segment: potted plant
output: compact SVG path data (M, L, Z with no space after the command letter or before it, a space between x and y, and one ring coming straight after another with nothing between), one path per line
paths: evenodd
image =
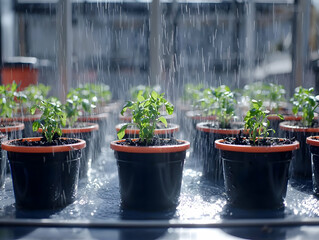
M247 113L245 117L245 128L249 133L249 138L239 136L216 140L216 148L220 149L223 166L226 195L228 203L230 206L248 209L279 209L284 207L284 199L286 194L287 188L289 167L292 156L292 151L299 147L299 143L293 140L287 139L268 137L269 133L273 129L269 129L269 122L267 119L267 112L262 109L262 101L252 100L252 107Z
M67 95L66 103L64 104L63 109L66 114L66 126L62 128L62 136L69 138L76 138L85 140L86 144L86 148L82 151L82 155L80 161L80 178L87 177L93 157L97 157L94 154L94 149L98 150L96 145L99 126L97 123L94 123L78 121L79 116L83 112L89 113L96 107L89 99L85 99L83 95L79 91L75 89L71 89Z
M319 131L319 129L317 121L314 121L315 114L315 110L319 104L317 101L316 97L312 94L314 90L313 88L306 89L301 87L297 87L293 96L292 101L293 106L292 110L296 117L300 115L302 120L296 121L287 121L280 123L280 128L284 134L288 138L296 138L300 143L300 149L296 151L295 157L292 159L291 176L293 180L298 180L293 183L312 182L312 175L310 153L309 148L306 143L306 138L310 136L316 135Z
M32 126L33 122L41 118L41 114L39 111L32 115L30 112L31 107L38 103L42 100L46 98L51 88L50 86L47 86L43 84L39 84L37 85L31 85L27 86L24 90L20 92L20 95L23 95L23 98L20 97L20 103L15 110L15 115L14 113L13 119L14 121L23 122L25 126L24 130L22 132L22 137L33 137L38 136L38 133L33 131Z
M81 111L81 115L78 116L78 121L83 122L95 123L99 125L99 130L97 133L97 137L95 137L95 141L94 146L95 146L94 155L93 159L95 159L100 152L103 147L106 146L106 138L105 133L107 130L107 126L109 119L109 114L115 111L118 107L118 103L115 102L111 103L110 102L112 95L110 91L109 86L104 84L86 84L83 86L81 86L71 91L75 91L81 99L86 99L86 105L90 108L85 109L86 106L83 106L84 111Z
M66 138L61 138L62 133L61 126L65 126L66 122L66 116L62 109L61 103L57 101L53 102L49 100L43 100L38 104L31 108L31 113L35 113L38 108L42 113L41 118L33 123L33 128L35 132L41 127L43 136L42 138L38 137L10 140L2 144L2 149L7 151L10 164L15 198L17 207L21 208L44 209L51 209L63 207L73 202L76 198L79 174L81 151L85 146L85 140Z
M18 122L17 123L13 117L14 113L14 110L16 110L19 102L17 101L22 101L25 97L21 92L17 92L18 85L14 82L12 84L4 85L0 85L0 121L1 126L0 127L0 131L5 134L8 135L8 139L22 138L22 131L25 127L23 123Z
M223 185L223 174L222 163L219 155L219 151L215 148L214 144L215 140L238 135L243 130L244 124L234 121L235 117L236 100L233 93L228 86L222 85L214 90L212 93L214 99L213 101L214 108L210 110L212 115L216 116L216 121L206 122L201 122L196 125L197 132L196 135L196 140L194 144L194 152L203 162L203 177L218 185Z
M181 186L183 166L186 155L186 151L190 145L187 141L172 139L161 139L154 136L154 131L158 122L162 122L164 125L168 125L166 119L160 115L160 110L163 106L168 114L172 114L174 109L173 105L166 100L163 95L154 91L146 98L139 94L137 101L128 101L124 106L121 112L122 114L128 109L132 110L133 118L133 123L137 125L139 129L139 139L130 139L122 140L125 134L125 130L130 123L123 126L118 133L119 140L111 142L111 147L114 151L117 161L120 187L121 205L123 209L128 209L148 211L162 211L175 209L179 202L179 198Z

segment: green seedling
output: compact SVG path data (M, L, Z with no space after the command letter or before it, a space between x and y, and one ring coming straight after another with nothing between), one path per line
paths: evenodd
M265 110L263 110L263 102L260 100L252 100L251 103L251 108L247 113L244 119L245 125L245 130L249 132L249 137L252 143L252 145L258 145L258 142L262 139L264 139L269 136L269 132L271 132L271 131L275 133L274 129L269 128L270 124L269 119L268 121L267 117L270 116L269 111ZM278 114L270 114L277 116L281 119L284 117Z
M228 86L223 85L219 87L215 89L214 88L213 95L215 98L214 104L215 106L212 110L211 114L216 116L220 126L220 128L230 128L230 123L235 114L235 107L236 101L233 93Z
M61 136L62 132L61 128L66 126L66 115L64 111L63 112L63 107L61 103L58 99L54 98L51 98L42 100L37 104L31 107L30 114L35 114L37 108L42 112L42 114L39 120L34 121L32 126L34 131L38 131L41 127L44 138L50 143L56 138Z
M124 137L126 128L130 125L136 125L140 131L139 134L141 140L147 143L151 141L154 136L154 132L157 124L161 122L167 127L167 123L166 118L160 115L160 110L163 106L169 115L173 114L174 106L170 103L164 98L164 93L159 95L156 91L152 91L147 98L144 97L141 91L137 97L137 101L128 101L124 106L121 112L122 116L126 110L129 109L132 111L132 117L133 123L129 123L122 126L122 127L118 133L118 138L121 139Z
M66 114L67 118L67 122L69 126L74 126L74 125L78 119L78 118L83 111L87 113L91 113L94 108L96 107L93 95L89 98L84 98L87 96L91 96L82 94L84 89L80 88L76 88L78 89L71 89L67 95L67 99L65 105L64 103L63 108Z
M47 86L43 84L39 84L37 85L30 85L23 90L23 94L26 96L27 100L27 101L24 102L24 105L29 109L34 105L43 100L46 98L51 88L50 86Z
M19 85L14 82L12 84L4 85L0 85L0 116L4 118L12 118L14 114L17 110L20 103L25 102L27 99L23 92L17 92L18 86Z
M314 90L313 88L306 89L301 87L297 87L293 96L294 97L290 99L293 105L292 111L296 116L301 112L302 116L302 120L301 121L304 127L310 127L313 123L315 110L318 106L319 105L318 98L316 97L312 94Z

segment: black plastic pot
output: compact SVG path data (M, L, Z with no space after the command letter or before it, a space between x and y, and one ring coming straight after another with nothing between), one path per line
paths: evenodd
M280 127L284 134L284 137L289 138L295 137L300 144L300 149L296 150L292 159L291 170L291 178L298 181L300 180L305 181L312 181L312 175L311 158L310 149L306 142L306 137L317 135L319 132L319 128L304 128L296 126L291 122L280 122Z
M7 169L7 155L5 151L1 149L0 158L0 188L4 186L5 180ZM0 147L2 143L3 142L7 140L7 136L2 134L0 134Z
M124 209L146 211L163 211L174 210L179 203L179 199L181 187L184 162L186 155L186 149L189 148L189 143L185 142L177 147L173 152L165 152L164 147L172 149L175 146L153 147L132 147L117 145L115 141L111 143L111 147L114 151L115 156L117 160L120 187L121 203L121 207ZM136 150L139 152L126 152L130 149ZM156 149L162 149L157 152L151 152Z
M307 140L306 140L310 147L311 157L312 174L313 190L314 196L315 194L318 198L319 196L319 137L317 136L315 137L308 137Z
M242 129L238 129L239 127L243 127L243 124L237 123L237 125L232 127L237 128L237 129L222 129L209 127L208 124L216 124L213 122L201 122L196 125L197 132L197 136L194 148L194 152L197 157L203 162L203 177L208 180L212 183L220 186L224 186L223 168L219 150L215 148L215 144L214 144L217 139L223 139L226 137L230 137L238 135Z
M81 150L86 145L82 139L78 143L69 145L45 147L41 147L40 150L33 147L23 147L11 145L8 141L2 144L2 148L7 150L11 171L14 191L16 203L16 207L20 208L35 209L52 209L61 208L73 202L76 198L79 174ZM30 138L31 142L40 138ZM45 151L43 152L36 152L38 151Z
M221 154L223 165L225 183L225 187L228 203L233 207L248 209L279 209L284 207L284 201L286 194L289 175L289 167L292 156L292 151L299 146L298 141L291 145L264 147L256 147L237 145L223 144L221 139L216 142L216 147L221 149Z
M155 129L154 134L160 138L170 138L174 137L174 133L179 131L179 125L170 123L168 123L166 129L164 125L163 128L161 128ZM136 128L130 128L130 126L127 126L129 127L125 130L125 134L123 138L123 139L130 138L139 138L139 129L135 127ZM117 133L120 130L122 126L126 124L127 123L123 123L116 125L115 129Z
M99 127L99 132L98 130L97 135L94 139L94 146L95 146L93 154L93 160L98 157L98 154L100 154L102 149L102 148L106 146L106 138L105 134L107 129L107 124L109 116L109 114L107 113L98 113L98 114L80 117L79 120L79 121L84 122L97 123Z
M80 179L83 178L87 177L91 164L93 157L95 157L93 153L94 149L99 147L95 145L99 127L99 125L95 123L86 123L86 127L76 128L63 128L62 131L62 137L71 138L75 138L84 140L86 143L86 148L82 150L82 155L80 159L80 168L79 175Z

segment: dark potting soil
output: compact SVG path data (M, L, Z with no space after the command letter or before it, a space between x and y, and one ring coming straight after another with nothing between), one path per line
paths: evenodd
M264 146L272 146L287 145L292 144L295 142L295 138L288 139L284 138L262 138L258 141L253 144L254 142L250 139L239 135L235 137L228 137L224 138L224 142L225 144L244 145Z
M165 139L154 137L148 144L145 140L137 139L127 139L124 141L116 143L120 145L133 146L159 146L174 145L178 145L183 144L174 139L175 138Z
M11 127L16 126L16 123L8 122L2 122L1 124L0 122L0 127L3 127L1 128L6 127Z
M85 128L89 126L91 126L86 122L75 122L74 125L70 126L71 125L67 125L64 127L62 128Z
M227 125L222 127L219 122L209 122L209 123L202 125L205 127L217 129L240 129L244 127L244 124L242 123L237 123L233 122Z
M311 125L309 126L304 126L301 121L291 121L289 124L289 125L303 128L307 127L312 128L319 128L319 122L317 121L313 121Z
M78 140L72 139L62 139L58 138L54 139L50 144L45 138L41 138L40 141L29 141L25 139L20 139L10 142L10 145L21 146L51 146L64 145L73 144L78 142Z

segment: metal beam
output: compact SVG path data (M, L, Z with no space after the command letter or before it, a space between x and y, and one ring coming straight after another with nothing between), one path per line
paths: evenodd
M72 77L72 52L73 48L72 43L72 1L66 0L60 0L58 4L57 11L57 26L58 48L58 56L57 58L58 62L59 78L58 82L59 92L58 90L60 100L63 102L66 100L66 95L71 85Z

